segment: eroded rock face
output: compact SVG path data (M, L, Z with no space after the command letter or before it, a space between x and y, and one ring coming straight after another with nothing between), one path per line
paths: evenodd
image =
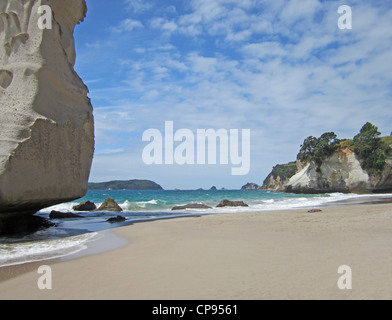
M278 175L275 179L273 175L270 175L266 180L262 187L260 188L263 190L283 191L284 191L286 186L289 181L289 179L283 179L279 176Z
M94 135L93 114L87 88L74 70L75 54L73 33L75 25L84 19L87 10L85 0L1 0L0 5L0 217L17 212L33 213L45 207L82 197L86 194L94 148ZM39 12L39 6L48 5L53 11L52 29L39 29L38 22L42 16Z
M330 193L334 192L351 193L379 193L392 191L392 159L388 158L385 168L381 175L370 176L366 171L362 169L361 165L354 152L347 148L343 148L328 158L324 160L319 171L314 163L308 164L292 177L286 187L285 192L302 193Z
M300 162L290 162L286 164L279 164L273 167L273 169L264 181L260 189L265 190L281 191L285 191L285 188L289 181L291 177L295 175L298 171L302 170Z

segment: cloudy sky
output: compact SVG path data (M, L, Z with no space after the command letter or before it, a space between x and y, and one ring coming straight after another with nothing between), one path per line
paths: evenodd
M383 135L390 135L392 127L392 2L388 0L371 1L271 0L87 0L88 10L87 19L75 29L77 57L76 70L88 86L94 110L96 133L96 150L90 180L95 182L117 179L152 179L167 189L180 188L184 189L207 188L213 186L238 189L248 181L261 184L274 165L295 160L301 143L308 135L319 136L326 131L335 131L340 138L352 138L368 120L378 126ZM175 130L187 128L196 134L196 129L251 129L250 157L251 165L248 175L233 176L231 172L232 164L218 165L145 165L141 155L148 142L142 142L143 131L151 128L158 129L164 135L165 121L172 121ZM342 5L349 5L352 11L352 29L338 29L338 8Z

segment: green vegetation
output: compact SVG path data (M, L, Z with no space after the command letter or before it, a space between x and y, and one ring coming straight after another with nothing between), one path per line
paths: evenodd
M343 139L341 140L340 141L340 148L348 147L349 148L352 150L354 150L354 141L351 139ZM382 142L386 143L388 145L392 145L392 136L385 136L380 138Z
M362 168L366 170L369 174L376 173L380 174L383 170L385 166L387 155L390 151L390 148L388 144L380 138L379 139L380 133L377 127L372 124L368 122L361 128L360 133L355 136L353 140L353 147L354 151L360 159Z
M318 138L311 136L305 139L303 144L297 157L300 161L305 162L314 162L317 166L317 170L319 171L323 160L334 153L339 147L340 140L337 139L337 135L333 132L327 132L322 135Z
M275 180L278 176L282 178L280 179L285 179L290 178L296 173L297 167L296 162L289 162L291 163L281 165L281 164L276 165L273 169L271 173Z
M392 146L392 134L391 136L381 137L381 141L385 143L390 146L391 144Z
M347 147L351 149L352 151L353 149L353 140L351 139L342 139L344 140L340 140L339 147L341 149Z
M91 190L162 190L161 186L152 181L146 180L129 180L127 181L114 181L98 183L89 183L87 187Z
M352 139L347 139L339 140L334 132L330 132L324 133L319 139L311 136L305 139L303 144L297 157L300 161L307 162L314 162L317 166L318 172L324 159L331 155L337 150L347 147L354 151L361 162L362 168L367 171L370 175L375 174L380 174L385 167L387 156L392 153L390 146L392 143L392 136L389 136L380 138L380 133L377 127L368 122L362 128L359 133Z

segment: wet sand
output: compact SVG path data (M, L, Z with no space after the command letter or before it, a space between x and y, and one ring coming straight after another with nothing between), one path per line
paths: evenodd
M252 213L221 214L141 223L111 230L117 236L126 240L120 247L100 253L83 255L74 259L46 261L14 267L0 268L0 299L173 299L177 300L210 299L226 299L230 300L255 299L392 299L392 203L376 204L321 207L322 212L309 213L307 209ZM42 275L37 273L38 265L50 265L52 272L52 290L39 290L37 282ZM338 267L348 265L352 271L352 290L340 290L337 284L339 278L347 274L338 274Z

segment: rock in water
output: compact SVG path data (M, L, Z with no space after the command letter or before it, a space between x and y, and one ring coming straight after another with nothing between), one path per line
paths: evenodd
M49 214L49 218L52 219L60 219L77 218L81 218L82 216L69 212L64 212L66 213L60 212L54 210Z
M85 0L1 0L0 5L0 193L0 233L1 221L16 213L33 214L42 208L83 197L87 190L87 185L94 149L94 127L92 106L88 97L88 90L74 70L75 54L73 32L76 25L84 19L87 11ZM52 29L41 29L39 22L43 20L43 14L39 7L47 4L52 10Z
M101 205L97 210L98 211L114 211L121 212L122 210L122 209L117 203L114 199L110 198L107 198Z
M248 205L242 201L232 201L225 199L226 200L222 200L217 206L218 207L237 207L239 206L244 207L248 207Z
M114 223L126 221L126 218L122 216L119 216L118 214L118 216L107 219L107 222Z
M73 210L76 211L92 211L96 209L97 209L95 204L93 202L87 201L85 201L77 205L73 206Z
M172 211L177 210L194 209L210 209L212 208L208 206L203 204L202 204L193 203L189 204L181 206L176 206L171 209Z

